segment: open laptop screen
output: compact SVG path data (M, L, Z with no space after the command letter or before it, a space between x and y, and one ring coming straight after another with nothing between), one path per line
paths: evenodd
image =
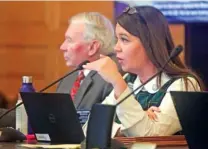
M176 91L172 91L171 94L173 101L175 105L176 111L178 115L182 128L190 149L203 149L207 148L208 144L207 136L208 134L208 92L188 92Z
M36 136L37 140L42 142L61 143L80 143L82 142L84 138L84 134L81 127L76 110L72 101L69 94L55 93L26 93L20 92L21 96L28 116L31 126Z

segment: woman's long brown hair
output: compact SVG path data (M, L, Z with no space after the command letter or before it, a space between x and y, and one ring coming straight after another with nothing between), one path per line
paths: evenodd
M155 66L159 70L165 63L168 59L171 53L175 46L173 42L169 28L168 23L164 15L157 9L151 6L140 6L138 7L129 8L129 11L123 12L117 19L117 23L121 26L127 31L131 34L139 38L141 41L144 47L149 58ZM175 57L168 63L164 69L164 71L168 76L173 77L182 77L184 80L186 89L188 89L188 81L191 81L186 77L189 76L194 77L198 82L200 86L201 90L203 90L204 86L201 80L197 74L195 73L184 64L179 57ZM160 85L161 83L161 77L157 77L160 79L158 81ZM130 10L132 9L136 9L134 11ZM129 12L132 11L131 13Z

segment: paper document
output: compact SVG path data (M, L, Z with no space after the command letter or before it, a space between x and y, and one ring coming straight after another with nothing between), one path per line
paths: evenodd
M150 143L135 143L129 148L132 149L156 149L156 144Z
M50 149L57 148L61 149L59 148L64 149L81 149L81 145L79 144L61 144L57 145L43 144L20 144L19 146L23 147L32 148L45 148Z

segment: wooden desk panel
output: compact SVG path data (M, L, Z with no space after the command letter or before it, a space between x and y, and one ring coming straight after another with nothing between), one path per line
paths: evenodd
M158 147L155 149L189 149L188 146L167 146L165 147Z
M149 142L157 144L157 148L160 149L164 149L168 148L173 149L187 149L188 147L187 148L187 143L185 137L182 135L178 135L173 136L168 136L152 137L122 137L114 138L120 141L129 146L131 144L138 142Z

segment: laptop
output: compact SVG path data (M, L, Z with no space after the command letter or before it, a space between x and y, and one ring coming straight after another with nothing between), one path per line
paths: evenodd
M22 98L30 124L32 128L38 142L45 142L59 144L80 144L84 139L84 134L76 112L76 110L69 94L55 93L29 93L21 92L20 94Z
M175 105L176 111L178 115L183 131L189 147L191 149L203 149L208 148L208 92L187 92L175 91L171 91L170 93L172 97L173 101Z

